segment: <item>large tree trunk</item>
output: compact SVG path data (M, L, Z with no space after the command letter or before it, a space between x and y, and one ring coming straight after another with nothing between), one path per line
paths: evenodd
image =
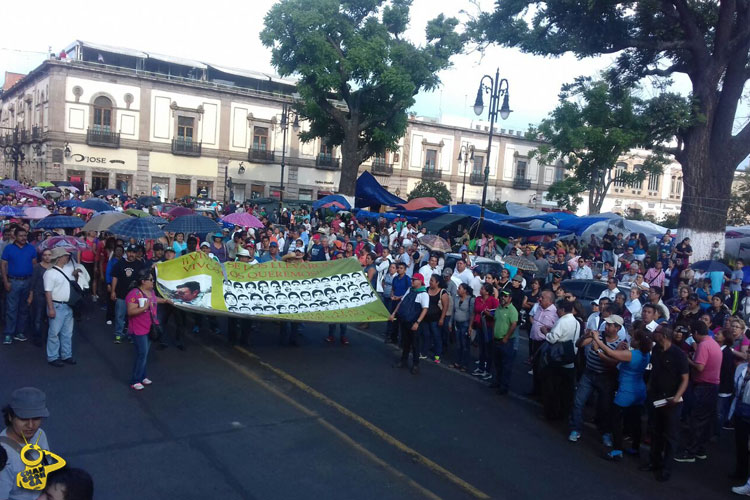
M361 163L361 153L359 150L359 137L354 133L347 133L341 146L342 159L341 174L339 185L339 193L350 196L355 196L356 181L358 176L358 169Z

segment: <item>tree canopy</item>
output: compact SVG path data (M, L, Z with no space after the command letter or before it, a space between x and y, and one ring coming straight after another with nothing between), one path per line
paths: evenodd
M450 66L450 57L460 51L464 39L455 31L459 21L440 14L426 24L426 45L418 46L405 39L404 34L409 22L410 0L282 0L270 9L265 18L265 27L260 36L263 44L272 49L272 63L282 76L299 75L298 92L302 99L296 105L301 117L309 121L309 129L299 135L304 142L321 137L331 146L341 146L342 170L339 192L354 195L358 167L367 158L395 147L406 131L407 121L406 110L413 105L415 95L422 90L432 90L440 83L437 72Z
M649 175L661 175L663 166L669 161L661 154L650 154L636 171L616 170L617 161L632 149L648 147L651 143L652 127L651 111L647 103L636 97L627 88L613 87L605 80L593 81L589 78L581 77L571 84L563 86L558 107L538 127L532 127L527 134L528 138L541 142L540 146L530 154L544 164L550 164L561 161L568 173L565 178L552 184L546 196L548 200L556 201L560 207L574 212L583 201L583 194L588 192L588 214L600 214L603 203L611 185L616 181L625 184L642 183Z
M448 188L444 183L440 182L423 180L416 185L412 191L408 193L408 200L425 197L434 197L439 204L446 205L450 204L451 198L451 194Z
M658 125L665 139L662 149L672 154L683 167L684 191L680 222L682 236L691 236L696 258L708 258L709 246L716 238L722 241L734 170L750 152L750 122L736 129L735 120L744 88L750 77L750 0L734 0L703 2L668 0L578 2L574 0L499 0L493 12L484 13L471 23L470 30L477 41L518 48L529 53L554 56L569 53L582 57L617 53L617 61L609 71L608 77L615 83L626 86L645 77L668 80L676 74L686 74L692 85L692 93L686 97L670 96L661 102L665 118ZM674 105L690 112L687 120L674 110Z

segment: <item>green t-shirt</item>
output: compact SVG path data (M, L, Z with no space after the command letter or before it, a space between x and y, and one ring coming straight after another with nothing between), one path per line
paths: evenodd
M495 314L494 339L504 339L510 328L511 324L518 322L518 312L512 304L509 304L505 307L501 306L496 309ZM517 334L515 329L512 336Z

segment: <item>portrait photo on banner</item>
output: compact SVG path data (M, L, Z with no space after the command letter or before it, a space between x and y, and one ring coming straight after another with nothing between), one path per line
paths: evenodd
M207 274L200 274L191 276L178 280L169 280L159 279L159 283L161 291L166 294L165 298L170 298L177 304L183 304L196 307L202 307L211 308L212 276Z

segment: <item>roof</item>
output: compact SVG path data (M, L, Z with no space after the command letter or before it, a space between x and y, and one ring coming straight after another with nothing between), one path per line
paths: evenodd
M12 87L26 76L25 74L15 73L7 71L5 73L5 78L3 86L1 91L6 91Z

